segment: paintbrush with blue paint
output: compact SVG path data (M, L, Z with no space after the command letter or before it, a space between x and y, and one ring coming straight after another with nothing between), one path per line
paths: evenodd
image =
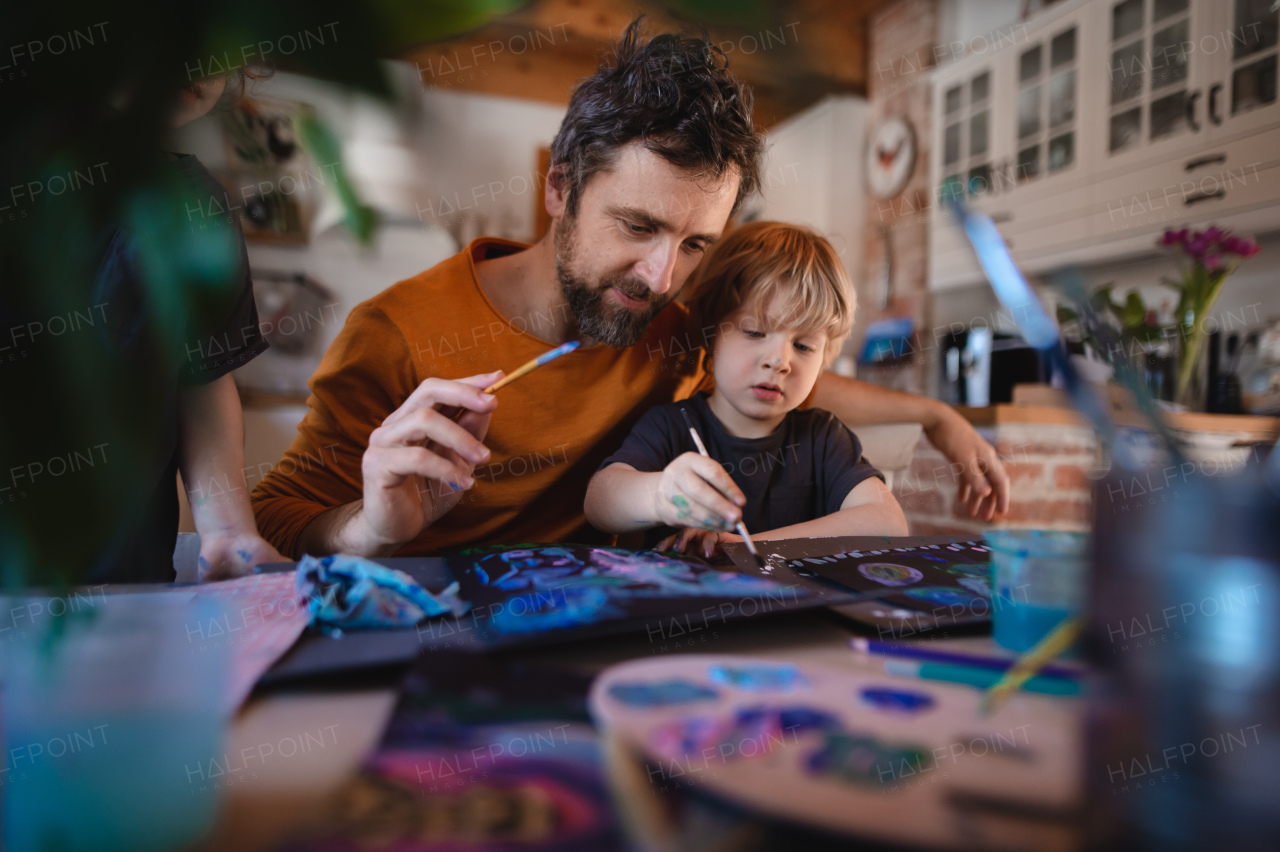
M575 350L581 345L579 341L570 341L555 348L527 362L516 370L483 390L487 394L491 394L540 367L554 360ZM452 418L455 422L465 413L466 409L459 409Z
M711 459L709 454L686 409L681 407L681 413L688 427L693 440L699 452L704 458ZM742 521L740 519L735 526L737 533L743 540L749 552L759 561L759 554Z
M1146 461L1131 443L1122 439L1120 432L1098 392L1081 377L1068 357L1060 341L1057 327L1049 317L1012 257L1004 240L990 217L965 206L958 191L951 191L949 203L999 301L1008 309L1027 342L1046 355L1062 376L1067 394L1077 408L1093 425L1103 445L1122 469L1136 471L1142 469ZM1155 431L1165 442L1175 464L1184 461L1180 448L1137 372L1125 359L1119 359L1116 368L1116 378L1130 390ZM1063 276L1063 285L1076 301L1090 328L1108 344L1119 345L1112 328L1092 317L1092 309L1075 272Z

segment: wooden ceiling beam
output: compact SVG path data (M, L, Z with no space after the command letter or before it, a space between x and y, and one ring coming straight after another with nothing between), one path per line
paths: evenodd
M564 105L578 79L592 74L637 10L646 14L649 32L673 31L697 23L681 19L653 0L537 0L519 10L498 18L478 30L446 42L420 46L399 57L417 65L424 87L530 99ZM773 5L773 20L763 28L708 27L708 36L725 50L731 69L753 89L756 99L756 123L765 129L831 94L865 94L867 90L866 50L868 17L888 0L781 0Z

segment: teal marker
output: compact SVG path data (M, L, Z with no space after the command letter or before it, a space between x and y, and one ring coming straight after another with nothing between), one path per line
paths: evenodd
M908 660L889 660L884 663L886 674L969 685L982 690L988 689L999 681L1004 673L998 670L953 664L920 662ZM1073 679L1054 676L1037 675L1027 680L1021 688L1026 691L1054 695L1079 695L1083 690L1081 684Z

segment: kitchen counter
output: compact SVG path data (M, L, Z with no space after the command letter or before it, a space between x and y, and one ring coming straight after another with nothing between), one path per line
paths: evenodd
M956 407L958 411L973 425L979 427L993 427L1006 424L1045 424L1088 427L1086 420L1073 409L1062 391L1045 385L1020 385L1015 388L1012 403L980 407ZM1178 432L1193 433L1215 433L1235 436L1238 444L1273 443L1280 435L1280 417L1216 414L1196 412L1166 412L1166 418L1171 428ZM1111 412L1116 421L1124 425L1141 426L1145 420L1119 388L1111 388Z

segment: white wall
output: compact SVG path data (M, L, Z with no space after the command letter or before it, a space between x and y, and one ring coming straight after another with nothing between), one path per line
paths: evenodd
M464 242L474 235L485 234L529 241L534 235L535 206L543 202L537 183L537 149L549 147L566 112L563 107L522 100L431 90L423 93L424 126L420 138L430 186L428 194L419 204L422 220L446 227Z
M865 240L866 194L863 163L869 106L864 99L850 96L829 97L772 128L768 133L761 196L747 207L750 218L784 221L809 226L830 239L864 300L870 296L860 281ZM840 365L845 372L851 370L851 365Z

